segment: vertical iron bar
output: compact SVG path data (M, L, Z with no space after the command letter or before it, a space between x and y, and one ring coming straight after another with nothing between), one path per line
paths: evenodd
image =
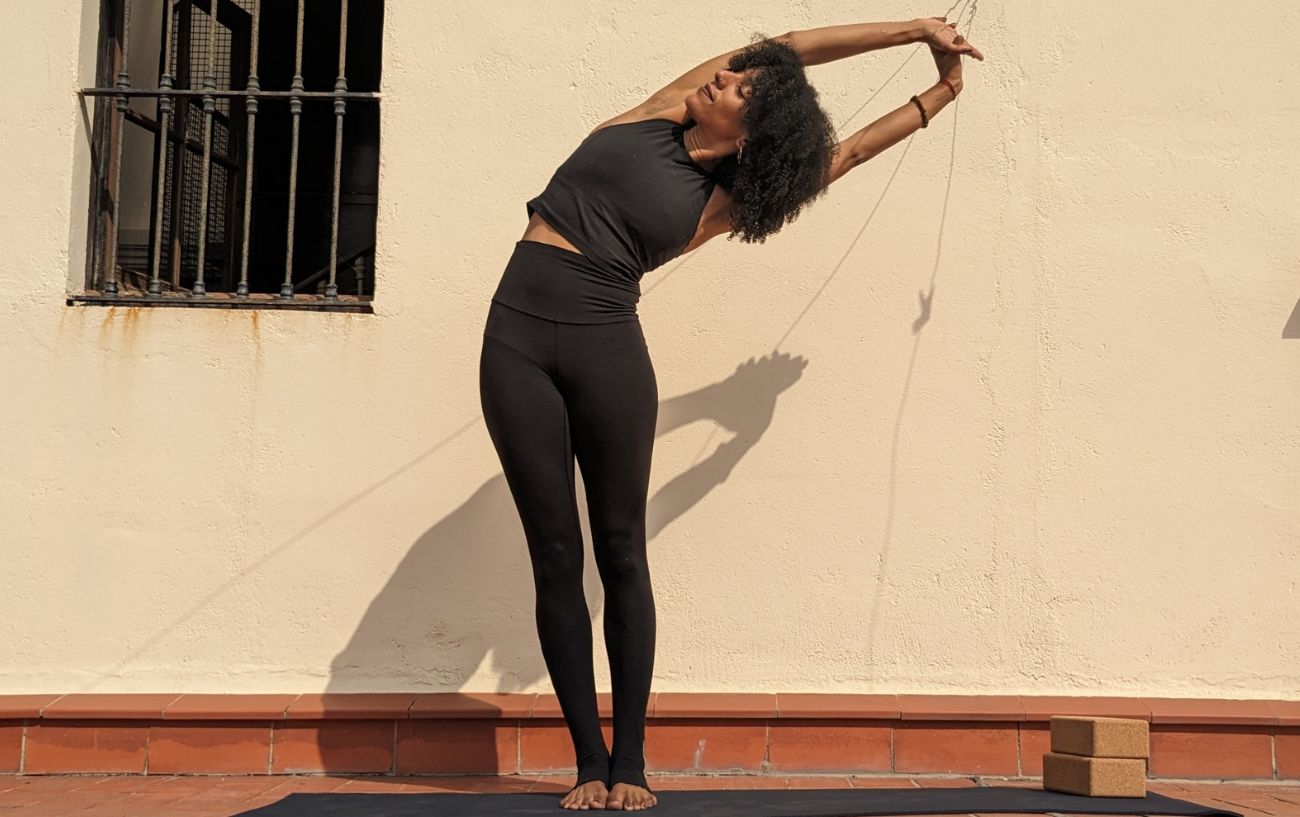
M344 118L346 107L346 100L336 96L334 103L336 118L333 187L331 240L329 278L325 293L325 300L336 300L338 292L336 280L338 244L338 231L340 204L341 170ZM339 39L339 71L335 87L335 93L347 93L348 87L346 76L346 57L348 22L348 0L341 0L340 34Z
M95 99L95 131L97 151L92 151L95 178L92 209L93 225L89 239L89 248L92 255L88 284L91 289L105 291L106 278L104 261L107 248L106 232L107 228L106 199L111 164L106 157L112 145L112 133L111 118L112 100L105 97ZM109 38L100 46L100 65L111 77L117 52L115 39ZM115 3L101 3L100 21L105 30L115 30L117 7ZM101 74L97 68L97 83Z
M305 18L305 0L298 0L297 35L295 61L295 73L290 90L296 93L290 98L290 108L292 119L290 174L288 197L287 241L285 263L285 275L280 294L282 298L291 299L293 295L292 278L292 270L296 201L296 187L298 172L300 123L302 108L302 98L295 94L304 90L304 82L302 74L303 46L303 33Z
M129 102L128 97L123 94L116 97L116 135L113 190L113 233L105 287L105 295L118 296L117 269L117 262L121 230L120 226L122 162L123 146L125 139L125 115ZM121 34L121 62L115 86L120 90L127 90L131 87L128 62L131 9L130 0L123 0L123 22Z
M204 122L203 166L201 174L197 272L197 276L192 293L197 296L207 295L204 280L205 273L211 163L211 152L213 121L216 108L214 96L206 92L203 98ZM204 83L204 92L216 90L216 77L214 69L219 0L210 0Z
M246 143L248 147L247 160L245 164L245 190L243 224L243 235L241 265L241 274L236 293L237 297L247 297L249 293L248 276L248 269L251 235L251 206L253 191L253 176L255 156L256 118L259 107L257 96L246 97L247 129ZM254 0L253 9L251 63L251 71L247 86L248 90L255 93L260 90L260 82L258 76L260 9L260 0Z
M177 96L174 123L176 131L175 147L172 152L172 199L169 215L172 226L169 245L169 278L173 288L179 291L183 264L186 235L184 230L185 200L183 193L189 183L186 170L188 151L188 128L191 110L196 106L188 95ZM176 82L186 89L194 89L196 74L192 52L193 38L194 0L178 0L177 12L178 16L176 54Z
M148 291L149 295L161 295L160 269L163 223L164 196L167 177L168 159L171 152L169 122L173 106L171 98L165 92L173 88L172 34L173 0L163 0L164 10L163 22L164 34L163 74L159 84L162 91L158 104L160 125L159 129L160 147L158 153L160 166L156 192L153 254Z

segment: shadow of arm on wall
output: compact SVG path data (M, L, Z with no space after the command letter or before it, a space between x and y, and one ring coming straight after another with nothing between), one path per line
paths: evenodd
M664 402L660 408L656 437L696 420L711 419L736 435L723 443L708 457L672 479L651 497L647 511L647 536L651 539L696 504L716 486L727 479L735 465L757 442L770 425L778 396L798 380L808 362L804 357L774 352L761 358L752 358L737 366L735 373L725 380Z

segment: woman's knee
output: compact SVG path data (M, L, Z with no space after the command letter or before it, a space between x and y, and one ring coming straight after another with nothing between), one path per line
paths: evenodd
M597 565L603 581L606 585L643 582L649 580L649 572L644 533L638 530L628 529L616 529L602 532L594 535L594 547Z
M576 587L581 589L583 568L583 552L580 540L576 545L566 539L547 538L531 542L529 546L535 581L538 588L557 588L571 590Z

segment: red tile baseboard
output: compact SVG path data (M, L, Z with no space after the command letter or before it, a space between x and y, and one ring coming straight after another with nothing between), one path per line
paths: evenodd
M648 773L734 772L753 774L938 774L1040 777L1050 716L1068 714L1141 718L1152 723L1150 774L1153 779L1300 779L1300 701L1093 697L868 695L799 693L652 693L647 708L646 745ZM346 693L255 695L135 694L0 695L0 773L253 774L348 773L395 774L474 774L573 773L572 745L554 695L494 693ZM597 704L607 742L612 741L611 696L602 692Z

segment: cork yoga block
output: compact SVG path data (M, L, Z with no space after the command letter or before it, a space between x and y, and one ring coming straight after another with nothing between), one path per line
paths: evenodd
M1043 789L1093 797L1146 797L1146 761L1142 759L1085 757L1077 755L1048 752L1043 755Z
M1149 758L1149 726L1146 720L1100 717L1053 716L1050 720L1051 752L1103 758Z

